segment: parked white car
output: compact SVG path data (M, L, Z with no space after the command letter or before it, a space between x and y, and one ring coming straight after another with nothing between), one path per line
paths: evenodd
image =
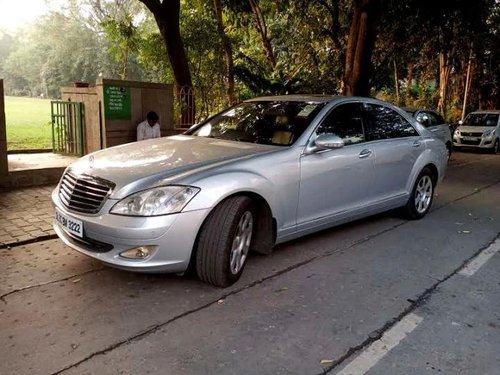
M453 144L456 149L462 148L467 148L486 149L498 154L500 151L500 110L489 110L487 111L477 111L469 114L456 130L453 136Z

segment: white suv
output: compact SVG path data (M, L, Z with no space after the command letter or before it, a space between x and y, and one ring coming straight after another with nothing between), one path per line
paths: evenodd
M453 137L453 144L455 149L464 148L475 148L488 149L495 153L500 153L500 110L484 110L470 113L455 131Z

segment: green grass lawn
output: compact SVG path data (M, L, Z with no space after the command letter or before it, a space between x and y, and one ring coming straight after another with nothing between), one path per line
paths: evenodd
M37 149L51 149L52 145L51 114L50 99L42 99L34 98L5 96L5 106L6 122L8 150Z

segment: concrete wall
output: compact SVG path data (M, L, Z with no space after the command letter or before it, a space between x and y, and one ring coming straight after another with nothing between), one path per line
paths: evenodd
M136 141L136 129L138 124L146 119L146 114L150 111L154 111L159 115L162 137L178 133L174 128L173 109L173 84L165 84L104 79L99 79L94 87L83 88L79 87L65 87L61 89L61 99L84 103L85 112L86 154L99 149ZM131 105L131 113L129 119L110 119L106 111L105 104L104 91L107 86L121 87L130 89Z
M6 180L8 175L8 164L7 147L6 126L6 122L4 106L4 98L3 81L4 80L0 79L0 183Z

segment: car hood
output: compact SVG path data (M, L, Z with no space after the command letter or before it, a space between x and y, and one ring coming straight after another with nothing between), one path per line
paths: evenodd
M477 126L460 126L456 129L461 132L466 132L483 133L484 131L493 129L495 127Z
M89 175L106 179L116 184L112 194L111 198L119 199L136 191L160 184L168 179L167 183L172 183L176 176L209 168L219 165L223 165L241 158L246 158L258 154L272 152L283 148L279 146L265 145L180 135L131 143L102 150L83 157L69 167L73 173Z

